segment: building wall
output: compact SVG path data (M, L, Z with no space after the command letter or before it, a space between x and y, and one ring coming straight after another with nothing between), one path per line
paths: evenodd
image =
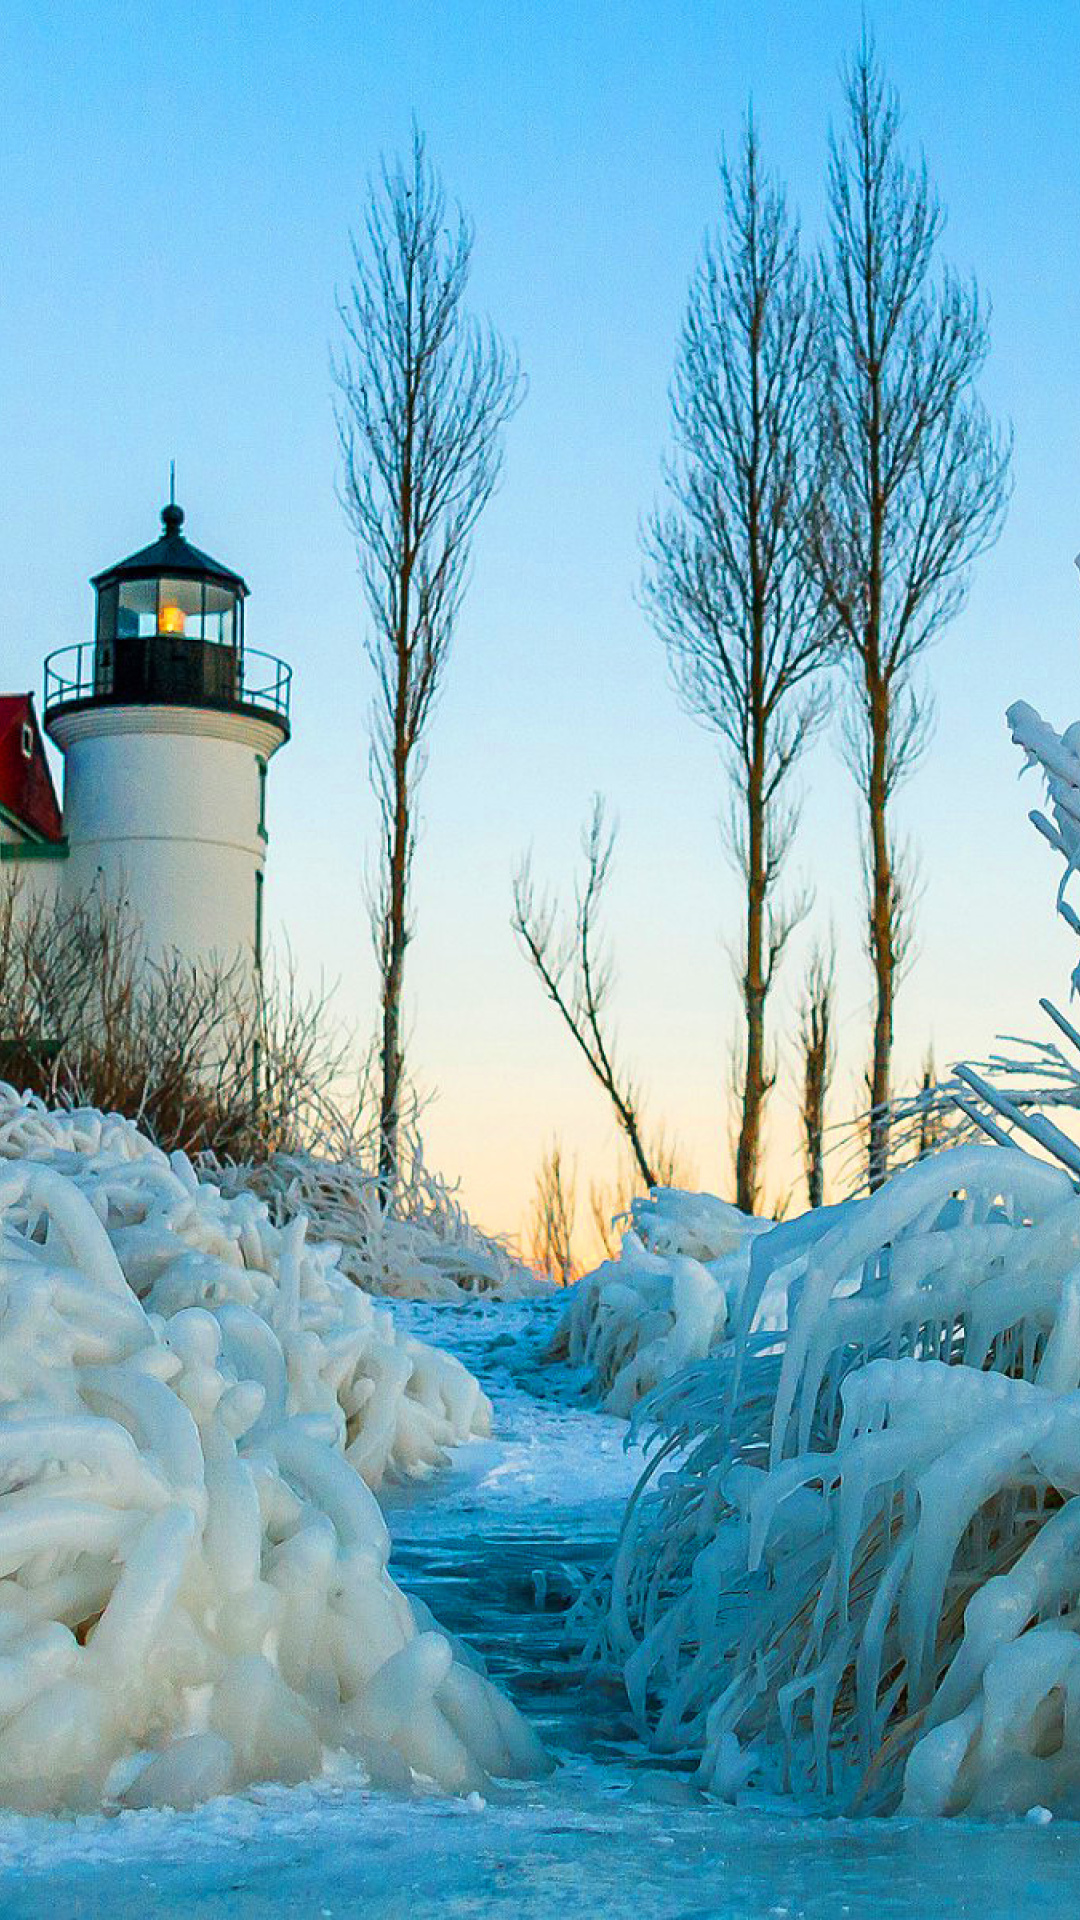
M24 903L39 900L50 903L56 900L66 861L50 846L42 848L30 840L0 815L0 886L13 881L18 887L20 900Z
M111 708L70 715L54 731L65 754L64 825L71 853L62 866L65 897L87 894L95 885L126 901L144 928L148 952L159 953L175 948L188 956L254 959L258 891L265 858L266 838L260 830L260 758L266 760L282 738L269 724L240 715L168 708Z

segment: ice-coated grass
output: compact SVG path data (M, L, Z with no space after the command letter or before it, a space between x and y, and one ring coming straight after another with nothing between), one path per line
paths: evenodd
M725 1798L751 1784L790 1792L832 1808L1017 1811L1036 1803L1080 1812L1080 1556L1080 1392L1080 1201L1065 1174L1013 1150L975 1147L937 1155L822 1223L780 1229L756 1243L730 1349L667 1384L648 1404L654 1460L630 1509L609 1581L583 1612L587 1644L620 1667L640 1726L659 1748L696 1760L700 1782ZM787 1273L788 1329L754 1334L755 1308L778 1270Z
M423 1476L442 1460L446 1444L488 1431L490 1408L477 1383L457 1359L403 1336L339 1270L333 1247L307 1248L302 1216L280 1229L254 1195L227 1196L198 1179L182 1155L163 1156L129 1122L91 1112L55 1114L0 1087L0 1805L32 1811L195 1804L259 1780L297 1781L319 1774L333 1754L354 1755L374 1782L404 1788L416 1775L459 1794L545 1765L540 1743L471 1659L398 1589L387 1571L390 1537L372 1489L387 1474Z
M467 1217L450 1188L426 1167L415 1148L403 1189L387 1207L375 1172L355 1159L334 1160L308 1153L275 1154L259 1164L209 1165L206 1171L227 1194L253 1192L266 1201L275 1222L282 1225L303 1214L311 1241L334 1244L342 1272L371 1294L403 1299L457 1301L483 1294L508 1301L550 1293L551 1283L521 1261L503 1241L480 1232Z
M713 1196L659 1188L648 1196L634 1201L618 1259L606 1261L575 1284L550 1349L550 1357L585 1371L588 1392L613 1414L626 1417L657 1385L718 1347L748 1279L753 1241L769 1228Z

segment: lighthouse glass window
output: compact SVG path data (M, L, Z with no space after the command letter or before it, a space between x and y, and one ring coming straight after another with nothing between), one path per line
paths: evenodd
M133 638L151 635L157 632L157 578L121 582L116 617L116 635L118 639Z
M232 648L237 644L237 627L236 614L238 602L234 591L206 582L204 586L205 603L204 608L204 637L210 644Z
M199 580L162 578L158 581L157 632L162 635L177 638L202 639L203 582Z

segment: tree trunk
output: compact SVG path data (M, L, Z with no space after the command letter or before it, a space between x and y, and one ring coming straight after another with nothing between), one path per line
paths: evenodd
M397 1173L401 1086L404 1064L401 1040L401 1008L406 944L408 812L403 769L397 793L390 865L382 1014L381 1085L379 1178L385 1193L389 1194Z
M819 1108L811 1117L808 1151L807 1185L809 1205L811 1209L819 1208L823 1204L824 1184L823 1140L823 1116Z
M394 716L394 811L389 851L389 866L382 960L382 1088L380 1112L379 1167L380 1185L388 1201L397 1177L401 1091L405 1063L401 1035L404 965L407 940L409 841L408 741L406 731L409 672L408 623L412 554L407 548L401 582L401 621L397 643L398 675ZM403 498L405 526L409 525L411 458L407 455Z
M869 1125L868 1180L871 1191L881 1186L887 1175L889 1136L888 1108L895 986L894 887L887 828L887 762L889 707L887 693L878 680L870 689L870 715L871 729L868 798L870 841L870 949L876 988L876 1000L869 1085L870 1116Z
M765 1050L765 1007L768 986L764 951L767 878L765 870L764 828L763 755L758 728L750 768L747 795L747 936L746 967L743 984L746 1025L746 1053L741 1125L736 1156L736 1205L751 1214L757 1204L762 1121L766 1091Z

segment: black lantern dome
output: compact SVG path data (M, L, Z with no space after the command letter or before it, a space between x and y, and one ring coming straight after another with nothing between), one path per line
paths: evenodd
M267 654L244 652L244 606L249 590L242 576L192 545L183 533L184 511L172 500L162 509L162 533L156 541L93 577L97 600L94 641L88 645L60 650L46 661L45 719L62 706L157 704L235 709L274 718L287 736L290 669Z
M157 578L166 579L170 576L183 580L203 580L242 599L249 590L240 575L194 547L183 534L184 510L171 500L161 511L162 533L157 541L95 576L92 581L100 596L113 585Z

